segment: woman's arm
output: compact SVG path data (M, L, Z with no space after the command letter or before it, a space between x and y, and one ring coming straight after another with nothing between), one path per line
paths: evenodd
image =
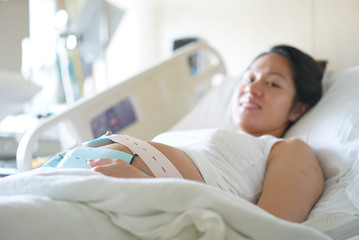
M323 174L316 157L311 148L303 142L299 140L285 140L274 145L268 159L267 171L264 179L262 193L258 202L258 206L278 217L295 222L303 222L307 217L312 208L322 193L324 186L324 181Z

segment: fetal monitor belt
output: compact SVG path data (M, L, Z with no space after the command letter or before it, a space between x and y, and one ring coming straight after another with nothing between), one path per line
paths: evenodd
M110 135L106 135L106 138L123 145L130 149L131 153L138 155L151 171L155 177L174 178L184 178L181 174L168 158L158 150L149 143L144 141L127 135L112 134Z

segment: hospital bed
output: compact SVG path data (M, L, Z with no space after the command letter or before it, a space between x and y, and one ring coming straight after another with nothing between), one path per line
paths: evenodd
M199 183L176 179L155 179L149 180L109 178L93 172L80 169L37 169L30 171L33 156L36 151L36 143L44 132L59 124L60 133L67 132L72 136L64 141L64 148L72 147L99 136L109 130L149 140L164 131L171 131L218 127L234 129L230 119L230 100L232 91L239 78L226 76L225 66L219 54L203 41L185 47L166 60L121 83L91 98L81 100L63 112L44 120L38 125L26 132L20 142L17 154L18 174L0 180L0 230L2 239L42 238L63 239L279 239L359 239L359 108L357 104L359 100L359 66L338 71L326 72L323 80L324 96L317 105L288 130L285 137L299 138L308 143L315 151L325 175L325 191L312 210L307 220L301 224L292 223L276 218L250 203L238 197ZM15 225L20 227L13 231Z
M108 90L100 93L92 98L80 100L66 111L44 121L26 132L19 144L17 155L17 168L21 171L31 169L31 160L37 141L46 131L55 126L59 126L61 130L72 135L72 144L65 140L64 149L77 146L84 142L102 135L108 131L119 132L148 140L160 133L168 130L203 97L206 92L216 85L214 81L220 81L220 75L224 75L226 71L223 61L217 52L203 42L193 46L189 46L175 52L173 56L133 77L112 87Z

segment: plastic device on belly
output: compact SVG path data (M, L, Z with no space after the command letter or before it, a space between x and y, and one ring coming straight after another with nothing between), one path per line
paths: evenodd
M134 156L130 154L120 151L109 149L101 148L97 148L114 142L107 138L98 138L100 139L95 139L91 141L84 143L82 147L75 148L71 150L65 151L57 155L42 166L44 167L67 168L92 168L87 162L88 159L107 158L115 159L119 159L123 160L128 163L132 163L131 162Z

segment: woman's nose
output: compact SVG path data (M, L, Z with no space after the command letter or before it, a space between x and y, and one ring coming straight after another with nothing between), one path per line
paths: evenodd
M262 86L261 81L254 81L249 83L248 83L246 87L245 88L245 92L247 92L253 95L260 96L262 93Z

